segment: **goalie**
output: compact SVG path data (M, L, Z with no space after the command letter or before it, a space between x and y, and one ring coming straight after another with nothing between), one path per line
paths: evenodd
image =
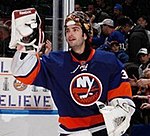
M35 9L26 9L22 10L13 11L12 18L12 38L13 38L10 43L10 48L15 48L17 49L12 62L11 70L15 78L26 84L32 84L37 86L41 86L50 90L54 101L58 109L59 119L59 130L60 136L119 136L123 135L130 125L130 119L135 110L133 101L131 99L132 94L130 85L128 81L128 77L121 62L117 60L114 54L98 50L91 48L91 39L93 33L89 18L86 14L81 11L74 11L67 16L65 20L65 36L69 46L70 50L66 51L52 51L47 55L42 55L42 59L39 59L38 52L40 50L42 42L41 39L40 19ZM33 13L29 10L35 11Z

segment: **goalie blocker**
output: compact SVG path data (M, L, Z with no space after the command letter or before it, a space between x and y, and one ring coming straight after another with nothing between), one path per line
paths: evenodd
M14 49L16 49L17 48L20 52L29 53L27 52L33 53L38 52L40 51L43 44L44 36L44 34L42 30L41 29L41 21L40 17L37 12L34 8L27 8L29 9L16 10L12 12L12 17L11 34L11 39L10 41L9 48Z

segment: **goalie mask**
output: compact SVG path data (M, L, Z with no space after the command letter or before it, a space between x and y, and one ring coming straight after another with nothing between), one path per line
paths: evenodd
M73 11L73 12L69 14L65 20L65 28L70 25L78 25L82 28L83 32L87 35L88 39L93 36L93 31L90 21L90 17L89 19L88 15L81 11Z
M43 45L44 35L44 34L41 29L41 20L37 12L34 8L27 8L29 9L16 10L12 12L12 16L11 33L11 39L9 44L9 48L14 49L15 49L18 44L23 46L24 47L23 50L24 52L29 50L33 50L37 52L40 50L42 45Z

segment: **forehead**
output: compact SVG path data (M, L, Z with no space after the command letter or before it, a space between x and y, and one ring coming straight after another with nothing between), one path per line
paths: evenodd
M138 55L139 58L144 57L149 55L147 54L142 53Z
M69 25L65 28L68 29L81 29L81 26L80 25L72 24L73 25Z
M140 21L144 21L142 22L146 21L145 22L147 21L143 18L141 17L137 20Z

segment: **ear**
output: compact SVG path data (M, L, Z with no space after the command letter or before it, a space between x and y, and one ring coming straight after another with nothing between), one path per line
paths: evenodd
M87 36L84 32L84 40L88 39L87 38Z

